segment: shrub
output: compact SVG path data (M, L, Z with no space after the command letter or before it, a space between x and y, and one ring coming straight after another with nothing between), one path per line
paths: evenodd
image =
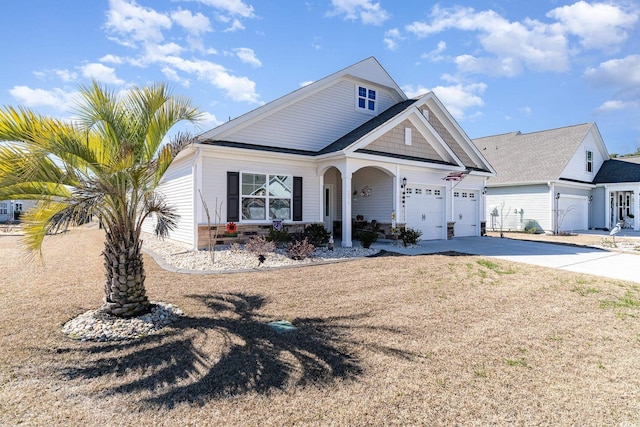
M301 260L305 259L312 254L315 249L314 245L308 242L308 241L305 237L301 240L297 240L292 243L290 243L287 251L287 255L292 259L297 260Z
M329 242L330 233L326 230L322 224L310 224L304 229L303 236L310 243L315 247L320 247Z
M245 250L255 254L262 255L275 251L275 243L267 240L268 239L261 235L259 236L252 236L249 240L245 245Z
M268 235L267 240L274 243L277 247L284 247L292 240L291 236L285 229L279 230L271 228Z
M378 233L374 231L366 231L364 232L363 232L360 238L361 243L364 248L370 248L371 244L378 240Z
M403 245L406 246L409 244L416 244L422 235L422 231L411 228L406 228L401 231L400 236L401 240L403 241Z

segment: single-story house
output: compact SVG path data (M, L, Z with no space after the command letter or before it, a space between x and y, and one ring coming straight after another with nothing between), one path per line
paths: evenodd
M640 164L611 159L595 122L554 129L528 133L514 132L474 139L474 144L495 169L497 174L487 181L486 208L487 228L497 230L527 230L541 232L568 232L591 229L610 229L620 222L626 227L638 230L638 195L640 188Z
M13 221L22 213L34 206L36 202L29 200L0 200L0 223L8 222Z
M352 246L354 228L375 221L387 235L395 228L406 226L422 231L422 239L445 239L452 236L479 236L484 218L483 190L488 177L495 176L493 168L434 94L430 93L416 99L409 99L375 58L371 57L303 87L198 136L192 145L179 154L165 174L160 189L170 204L176 206L180 219L170 238L200 248L206 246L209 227L203 201L208 205L210 223L221 227L233 221L240 237L266 232L275 223L294 231L310 224L322 224L346 247ZM152 217L146 227L151 230Z

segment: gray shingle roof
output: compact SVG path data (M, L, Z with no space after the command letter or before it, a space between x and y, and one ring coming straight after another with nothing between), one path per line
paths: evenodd
M614 183L631 182L640 182L640 164L632 162L619 160L615 159L611 159L604 162L593 181L594 184Z
M496 171L497 175L490 180L490 184L500 184L534 182L545 182L562 179L561 173L582 142L593 125L590 123L524 134L517 132L479 138L472 141Z

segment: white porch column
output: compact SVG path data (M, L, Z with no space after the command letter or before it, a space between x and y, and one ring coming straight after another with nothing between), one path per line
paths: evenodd
M353 247L352 238L352 216L351 212L352 208L352 173L349 171L345 171L342 177L342 247Z
M639 212L638 208L639 204L639 193L638 188L635 188L633 192L633 197L632 214L634 215L633 224L633 230L639 230Z
M400 169L398 165L396 165L396 172L393 178L393 195L394 201L393 206L393 210L396 214L396 221L398 221L405 218L402 216L404 213L401 214L400 210L401 202L401 194L402 192L400 188L401 182L400 173Z
M325 200L324 183L324 174L320 174L319 177L319 185L318 192L320 195L320 201L319 206L318 217L317 222L324 222L324 218L325 204L328 202ZM333 230L330 230L330 231L333 236Z
M610 230L613 228L611 223L611 215L610 215L612 207L610 202L611 200L611 196L609 188L605 185L604 187L605 191L605 204L604 202L605 207L604 218L605 218L604 225L606 229Z

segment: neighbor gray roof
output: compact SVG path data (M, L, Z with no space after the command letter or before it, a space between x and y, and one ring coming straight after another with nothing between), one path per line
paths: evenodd
M497 184L545 182L558 180L562 178L561 173L594 124L587 123L567 127L524 134L517 132L479 138L472 141L496 171L496 176L491 178L488 184Z
M634 162L624 161L616 159L612 159L604 162L593 181L594 184L614 183L631 182L640 182L640 165Z

